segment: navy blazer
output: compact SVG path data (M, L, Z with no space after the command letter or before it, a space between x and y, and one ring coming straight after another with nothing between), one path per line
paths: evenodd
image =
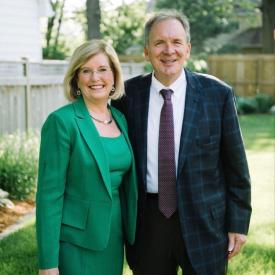
M178 208L182 234L192 265L198 274L221 274L227 260L228 232L247 234L251 215L250 179L246 157L242 138L237 116L232 88L223 82L209 75L199 74L185 70L187 85L185 106L178 160L177 183L177 190ZM147 145L148 109L152 74L148 74L131 79L125 82L126 96L119 101L113 102L113 105L123 112L127 120L129 128L129 136L133 147L137 168L139 188L139 203L138 226L141 222L146 200ZM127 250L127 258L130 266L135 264L136 246L130 246ZM136 244L142 236L141 226L137 227Z

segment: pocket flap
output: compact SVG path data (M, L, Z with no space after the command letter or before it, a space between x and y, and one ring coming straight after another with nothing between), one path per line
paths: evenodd
M84 201L80 199L69 196L65 196L64 201L63 208L62 223L67 225L81 229L85 230L87 220L90 203L89 201Z

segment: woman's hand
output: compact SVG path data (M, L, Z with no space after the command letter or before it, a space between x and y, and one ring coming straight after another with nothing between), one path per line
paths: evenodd
M39 270L39 275L59 275L59 271L58 268L50 268L52 269L47 269Z

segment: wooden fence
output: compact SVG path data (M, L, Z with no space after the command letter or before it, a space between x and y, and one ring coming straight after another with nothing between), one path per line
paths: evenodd
M24 131L31 128L40 129L43 122L49 113L55 109L67 103L63 93L62 81L67 65L67 61L45 61L38 63L29 63L27 59L20 62L0 62L0 134L7 133L11 133L17 130ZM213 55L209 57L208 62L210 73L230 84L235 88L237 95L244 96L250 96L254 95L258 92L264 92L275 96L275 55ZM124 79L140 74L144 73L144 63L122 63Z
M267 93L271 95L275 95L275 55L211 55L208 60L209 73L223 80L233 86L237 95L242 96L252 96L259 92Z
M67 62L63 61L44 61L40 63L30 63L26 59L21 62L0 62L0 135L4 133L11 133L17 130L21 131L25 131L29 129L39 129L50 112L67 103L67 101L64 96L62 83L65 71L67 67ZM144 73L144 64L140 63L122 63L123 74L125 79Z

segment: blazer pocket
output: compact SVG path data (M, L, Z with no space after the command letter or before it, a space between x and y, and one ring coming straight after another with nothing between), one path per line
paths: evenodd
M63 224L83 230L87 227L86 226L90 204L90 202L88 201L84 201L80 199L73 197L69 196L65 196L63 205L62 220L62 224Z

